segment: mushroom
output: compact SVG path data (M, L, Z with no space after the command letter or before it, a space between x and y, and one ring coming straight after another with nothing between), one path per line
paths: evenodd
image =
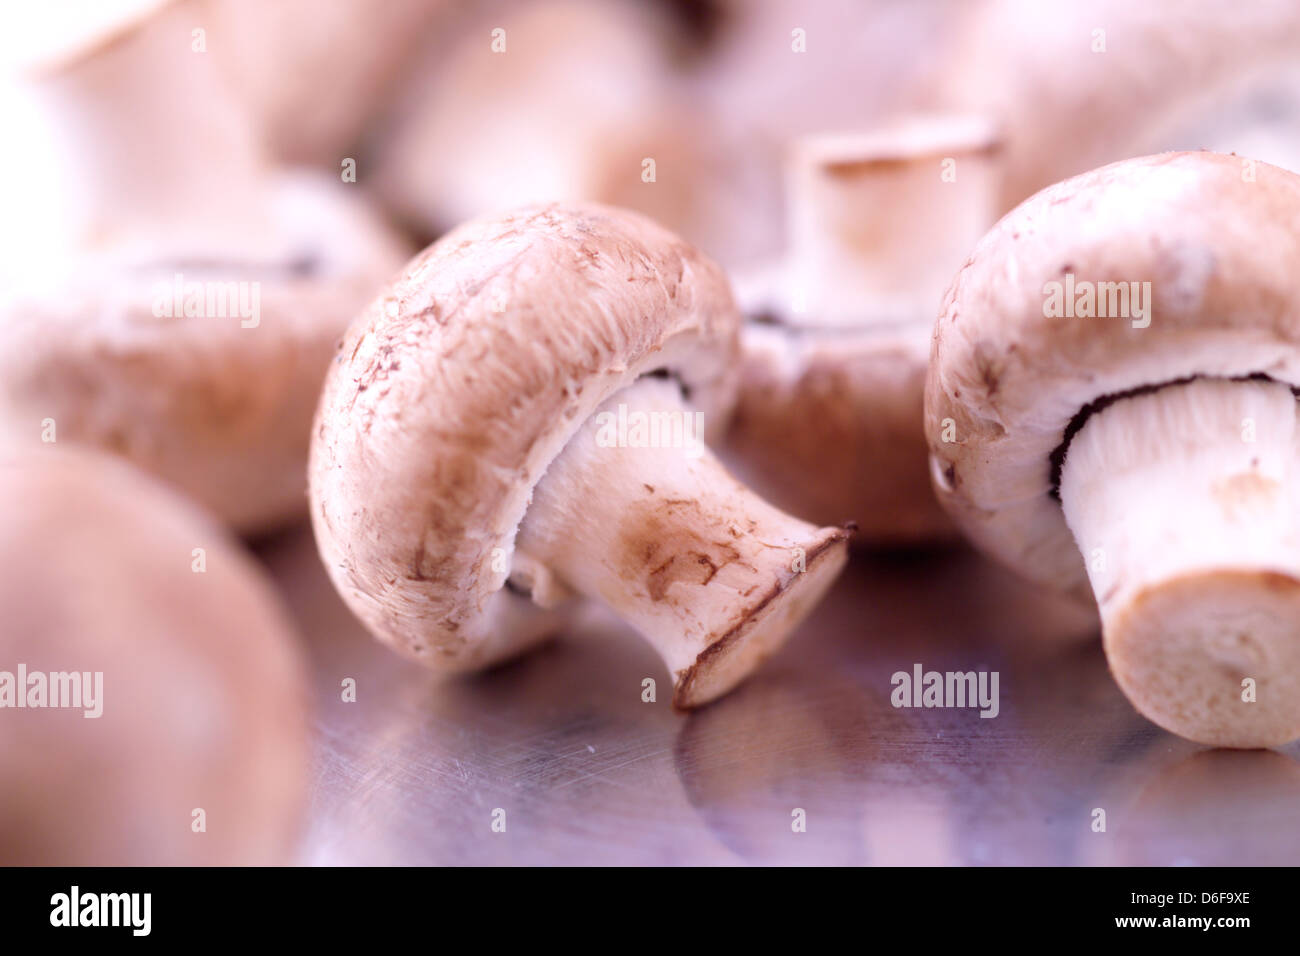
M715 244L709 232L719 186L726 184L730 169L719 166L683 88L674 81L671 53L677 36L672 18L654 5L605 0L536 0L476 12L433 42L372 144L378 171L374 180L386 204L416 231L432 237L469 218L539 202L591 200L631 208L647 214L707 249Z
M1154 723L1198 742L1231 747L1271 746L1300 736L1300 567L1292 512L1296 470L1295 389L1300 386L1300 330L1295 323L1294 225L1300 212L1300 177L1265 164L1214 153L1170 153L1113 164L1051 187L1017 207L985 236L954 280L936 327L926 397L926 425L935 487L942 502L976 543L1039 583L1096 596L1110 669L1134 706Z
M334 346L351 317L405 256L407 248L341 181L271 169L210 61L192 49L193 4L127 4L86 36L51 45L29 66L27 93L40 104L51 134L31 150L49 168L43 180L21 181L27 196L7 230L11 248L48 223L43 240L12 253L0 303L0 422L32 444L69 439L119 453L186 492L242 532L264 531L304 513L306 456L312 411ZM45 208L43 189L73 193L67 204Z
M854 520L861 544L898 545L951 536L952 527L931 493L921 409L929 335L948 278L992 221L997 175L995 134L989 125L974 117L914 116L868 133L802 139L793 153L788 190L791 247L785 262L752 277L738 292L749 318L742 335L741 393L726 446L728 460L749 483L779 506L823 523Z
M1272 125L1269 116L1287 101L1294 117L1300 93L1293 67L1300 52L1300 9L1293 3L1275 2L1233 5L1210 0L1084 0L1067 4L1044 4L1034 0L983 0L966 6L955 30L946 68L934 72L939 81L930 101L936 108L985 111L1003 123L1007 145L1000 213L1051 183L1125 156L1209 146L1228 133L1227 148L1241 151L1240 117L1250 116L1253 132L1272 126L1267 140L1276 154L1300 159L1300 142L1293 123Z
M0 551L0 766L0 859L11 865L265 865L291 862L307 792L309 687L293 629L267 578L208 516L118 460L85 450L45 449L35 454L0 448Z
M325 6L312 0L208 0L213 36L211 50L234 90L251 114L260 136L275 157L289 162L316 163L335 169L357 143L390 99L428 35L456 12L447 0L391 0L377 5L369 0L335 0Z
M714 0L715 14L709 46L695 70L700 95L721 121L741 124L754 142L776 146L826 129L860 128L917 106L916 98L926 92L925 76L943 67L941 57L947 52L942 41L964 0L930 0L923 4L891 0Z
M379 639L428 666L451 671L483 667L518 652L548 633L556 621L544 612L575 592L604 602L652 644L673 674L675 706L693 708L726 692L780 645L830 584L846 558L846 531L817 528L770 507L729 476L700 440L719 434L734 395L737 313L724 274L695 249L639 215L592 204L550 204L463 224L415 258L349 329L319 404L309 469L312 518L324 562L347 603Z
M701 185L703 194L718 207L710 212L710 230L698 243L730 270L760 268L781 254L785 240L782 210L782 183L791 142L829 130L868 129L917 106L946 49L939 41L957 18L951 8L964 0L928 0L924 3L881 0L711 0L688 8L709 11L698 52L682 66L683 78L689 86L691 108L700 114L699 129L690 134L721 155L724 174Z

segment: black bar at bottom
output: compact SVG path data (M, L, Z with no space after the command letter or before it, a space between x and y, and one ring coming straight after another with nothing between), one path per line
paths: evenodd
M865 942L879 932L900 932L928 945L943 941L1036 941L1101 936L1150 942L1199 936L1229 944L1261 929L1278 933L1288 927L1295 876L1291 869L1016 869L738 870L682 869L650 871L341 869L171 870L33 868L0 870L0 919L7 942L37 936L94 945L102 940L222 943L255 942L329 946L413 936L439 948L457 938L465 945L498 945L513 932L526 944L538 934L567 933L586 945L602 945L592 932L609 929L633 939L687 931L700 943L716 934L734 944L749 934L784 929L819 937L833 929Z

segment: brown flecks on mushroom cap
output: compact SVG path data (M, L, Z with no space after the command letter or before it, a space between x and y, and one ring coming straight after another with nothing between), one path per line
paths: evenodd
M324 561L351 607L384 641L436 667L474 668L518 651L550 630L556 620L501 589L507 576L492 556L509 556L534 485L571 436L606 397L645 374L666 368L684 386L711 435L720 433L734 398L739 317L724 274L696 250L642 216L592 204L552 204L473 221L454 230L414 259L350 328L322 395L310 468L312 512ZM432 580L415 580L409 572L416 553L422 569L438 569Z

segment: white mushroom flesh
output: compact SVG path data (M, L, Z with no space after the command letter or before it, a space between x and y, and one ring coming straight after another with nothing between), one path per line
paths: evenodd
M994 218L998 168L993 161L996 139L993 128L979 119L962 117L921 117L865 135L815 137L803 142L795 154L789 177L790 276L786 314L796 323L863 326L930 323L953 273Z
M679 385L670 379L644 378L609 398L580 428L538 483L515 545L533 563L547 565L573 590L606 603L654 646L674 675L679 706L694 706L724 693L780 644L832 581L845 560L844 531L811 525L773 508L732 478L702 443L703 424L683 399Z
M248 118L207 54L194 47L195 10L188 4L172 4L137 23L119 25L119 32L33 71L21 88L40 108L45 119L31 148L44 163L28 202L39 202L62 219L55 225L55 239L67 245L110 250L123 259L148 258L162 253L211 255L215 248L247 259L270 251L258 246L274 239L273 221L266 209L267 169L264 152Z
M1221 746L1270 746L1300 735L1300 457L1295 398L1289 386L1268 380L1202 380L1172 385L1119 400L1093 414L1069 444L1059 483L1065 518L1082 553L1101 612L1106 649L1115 676L1138 709L1158 723L1194 740Z

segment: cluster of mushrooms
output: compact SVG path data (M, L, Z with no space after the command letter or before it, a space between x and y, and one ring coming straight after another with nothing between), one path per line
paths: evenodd
M0 671L103 673L103 717L16 704L27 688L0 686L0 861L23 863L273 863L291 860L309 786L312 696L305 654L272 580L240 543L310 519L324 567L348 606L380 642L436 671L482 670L561 632L581 598L605 604L656 648L672 681L672 705L690 711L727 694L783 645L831 586L854 548L948 547L963 537L1039 584L1096 605L1112 674L1138 711L1169 731L1215 747L1270 747L1300 737L1300 318L1296 312L1300 175L1231 150L1238 140L1300 168L1300 141L1275 105L1300 103L1284 65L1300 43L1300 12L1278 2L1249 5L1226 22L1211 2L1141 4L937 3L923 14L876 0L875 58L850 50L834 25L861 5L715 0L702 18L674 3L514 0L467 11L444 0L310 4L302 0L117 0L33 27L17 69L44 148L18 185L8 176L0 320ZM214 316L186 306L189 287L256 290L255 310ZM685 442L642 442L621 427L629 421L685 424ZM850 55L837 73L798 43ZM1050 289L1069 289L1069 310L1049 308Z

